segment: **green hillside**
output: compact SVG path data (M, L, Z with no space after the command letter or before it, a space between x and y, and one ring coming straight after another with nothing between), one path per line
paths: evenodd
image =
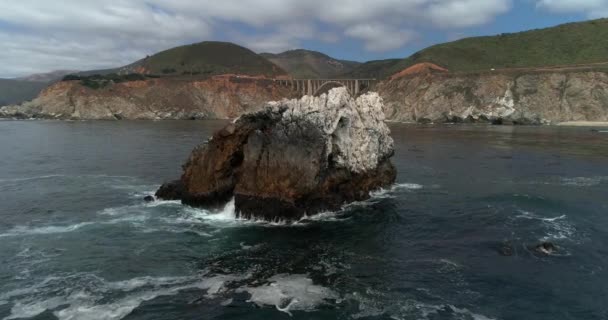
M361 63L357 62L344 60L338 60L319 52L300 49L285 52L278 54L262 53L261 55L270 61L288 72L292 77L304 79L309 78L317 79L320 78L334 78L341 74L350 72Z
M561 25L554 27L509 34L491 36L467 38L426 48L399 62L394 64L389 63L365 64L353 71L363 75L377 75L381 78L385 78L417 63L430 62L446 68L453 72L470 72L506 68L530 68L548 66L586 64L602 62L608 62L608 19L595 20Z
M544 66L582 64L608 61L608 18L586 22L566 24L551 28L487 37L470 38L431 47L413 55L404 61L404 67L420 62L432 62L454 71L472 71L496 68L539 67Z
M130 66L128 72L139 71L138 68L142 68L148 73L162 75L207 75L228 74L232 73L237 74L257 76L259 75L270 76L284 75L285 71L281 69L262 57L250 50L240 46L231 43L221 42L212 42L210 41L178 47L161 52L146 58Z
M35 98L42 89L49 85L45 82L36 82L19 80L9 79L0 79L0 106L3 106L13 104L17 104Z

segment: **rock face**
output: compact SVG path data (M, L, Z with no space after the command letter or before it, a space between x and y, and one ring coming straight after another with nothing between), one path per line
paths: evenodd
M257 110L267 101L280 99L294 95L288 88L278 86L269 80L227 76L217 76L208 79L200 80L176 79L156 79L119 83L100 89L94 89L83 86L79 81L65 81L54 84L43 91L36 99L18 106L9 106L0 109L0 117L56 119L117 120L204 119L228 119L237 117L243 113Z
M444 122L488 122L498 124L552 124L569 121L608 121L608 73L595 71L515 71L507 73L457 74L437 73L403 77L399 79L382 83L377 89L385 101L387 118L394 121L443 123Z
M374 92L353 99L344 88L338 88L318 97L306 96L299 100L286 100L268 103L262 111L244 115L217 133L205 144L195 149L184 167L184 172L180 180L162 186L155 196L162 199L181 200L186 204L197 206L221 205L234 197L237 215L244 218L252 218L297 220L306 215L340 208L344 203L368 199L370 191L392 184L396 177L396 171L390 161L393 152L393 141L384 120L382 99Z

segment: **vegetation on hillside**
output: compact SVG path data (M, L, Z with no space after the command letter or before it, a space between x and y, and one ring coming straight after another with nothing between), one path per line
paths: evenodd
M608 19L590 21L561 25L556 27L511 34L502 34L497 36L469 38L431 47L413 55L404 61L404 65L412 65L419 62L433 62L454 71L473 71L496 68L521 68L560 65L584 64L608 61Z
M146 80L149 78L156 78L160 76L158 76L137 74L133 73L131 74L121 75L114 73L104 75L98 74L89 76L77 75L68 75L63 78L62 81L80 81L82 85L88 87L92 89L99 89L104 88L112 84L119 83L135 81L141 81Z
M493 36L467 38L452 42L429 47L393 64L390 60L383 60L387 63L378 62L366 63L350 73L385 78L418 63L427 62L433 63L448 69L453 72L474 72L494 69L513 68L533 68L550 66L588 64L603 62L608 62L608 18L589 21L565 24L550 28Z
M359 62L335 59L323 53L307 50L300 49L287 51L279 54L262 53L261 55L270 61L288 72L293 78L307 79L334 78L341 74L349 72L361 64Z
M134 72L141 68L147 73L169 76L186 75L202 75L207 76L223 74L239 74L255 76L266 76L271 77L281 75L286 75L285 71L276 66L264 58L250 50L232 43L220 42L202 42L200 43L182 46L167 50L146 58L132 65L128 68L130 72Z

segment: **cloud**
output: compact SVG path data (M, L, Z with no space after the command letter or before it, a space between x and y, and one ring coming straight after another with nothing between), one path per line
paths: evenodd
M537 7L543 9L556 13L584 13L590 18L608 17L608 0L537 0Z
M507 12L511 7L511 1L495 0L488 0L484 1L472 0L447 0L443 1L438 1L429 6L428 10L429 18L437 25L447 28L462 28L486 24L492 20L495 16Z
M85 69L114 67L130 63L150 54L178 45L212 39L219 39L238 42L255 50L276 52L301 46L304 41L321 41L327 43L338 43L346 39L360 41L366 50L378 52L400 48L407 45L416 36L418 28L452 32L456 29L484 25L511 8L511 0L385 0L365 1L343 0L221 0L109 0L105 1L85 0L42 1L38 0L3 0L0 15L0 39L4 47L0 54L0 76L20 76L26 73L48 71L54 69Z
M366 49L370 51L377 51L381 52L396 49L402 47L415 37L415 32L410 30L398 30L388 26L380 24L360 24L346 30L346 35L364 40Z

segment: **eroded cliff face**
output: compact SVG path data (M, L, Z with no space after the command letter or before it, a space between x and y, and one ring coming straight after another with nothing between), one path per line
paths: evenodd
M111 120L122 119L227 119L236 117L246 112L258 110L268 101L289 97L293 95L287 88L281 87L268 80L230 77L216 77L201 81L170 79L157 79L119 83L100 89L92 89L81 85L79 81L70 81L60 82L47 88L34 100L19 106L11 106L0 109L0 116L28 118Z
M487 122L501 124L552 124L570 121L608 121L608 73L596 71L568 71L523 72L519 71L478 74L454 74L446 72L428 72L406 75L400 78L380 83L376 89L384 101L387 120L407 122ZM79 81L60 82L44 90L39 97L20 106L11 106L0 109L0 117L32 118L113 120L120 119L228 119L237 117L244 113L258 110L268 101L295 97L296 93L269 80L231 76L219 76L204 80L156 79L115 84L102 89L92 89L81 85Z
M387 118L394 121L415 122L483 122L525 124L551 124L569 121L608 121L608 74L604 72L581 71L577 72L535 72L514 74L478 74L474 75L440 74L428 74L411 76L381 83L377 89L384 99Z

